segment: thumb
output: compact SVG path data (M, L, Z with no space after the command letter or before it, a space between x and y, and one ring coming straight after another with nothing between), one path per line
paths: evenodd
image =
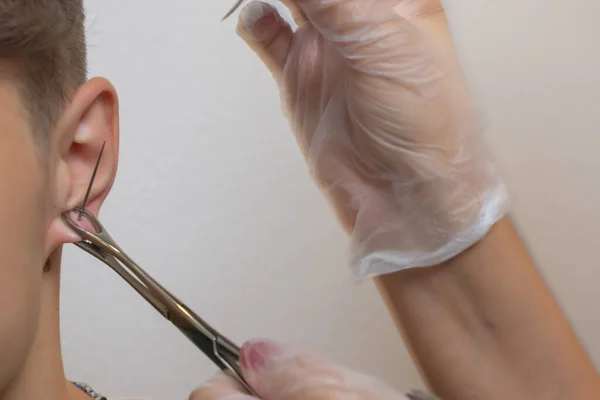
M259 57L276 78L280 76L288 56L294 34L289 24L283 19L275 8L269 4L261 1L252 1L244 7L240 13L237 25L237 33L246 43Z

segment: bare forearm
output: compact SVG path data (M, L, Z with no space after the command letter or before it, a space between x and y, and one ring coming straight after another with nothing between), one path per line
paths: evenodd
M536 269L510 221L507 217L497 224L481 242L449 262L437 267L400 272L378 278L377 283L424 377L434 391L446 400L493 399L583 399L600 398L600 382L594 368Z

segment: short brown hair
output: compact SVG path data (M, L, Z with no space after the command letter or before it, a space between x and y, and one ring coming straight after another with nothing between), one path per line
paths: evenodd
M78 87L84 83L87 78L87 59L85 33L85 15L83 7L83 0L0 0L0 58L6 60L20 87L21 94L32 123L32 129L44 145L48 144L50 134L65 105Z

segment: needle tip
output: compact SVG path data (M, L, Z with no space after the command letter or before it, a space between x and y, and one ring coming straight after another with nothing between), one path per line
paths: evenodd
M235 12L240 6L244 1L245 0L238 0L233 6L225 15L221 20L222 22L225 20Z
M91 179L86 192L82 206L78 209L79 212L78 221L81 221L82 217L82 215L87 205L91 191L96 175L99 166L103 153L105 147L106 141L104 141L101 148L96 164L93 171Z

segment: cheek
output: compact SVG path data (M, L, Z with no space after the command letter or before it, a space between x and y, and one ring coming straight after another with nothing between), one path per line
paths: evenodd
M35 334L39 316L41 289L44 262L43 251L43 226L34 217L40 211L32 209L32 200L23 198L20 203L6 200L20 197L19 190L7 190L3 186L4 180L0 177L0 193L3 193L0 200L0 361L0 391L5 383L20 367L26 358ZM5 172L0 168L0 176ZM11 203L8 208L6 203Z
M37 160L34 148L25 132L12 130L8 127L3 127L0 120L0 128L9 128L0 131L0 361L0 392L9 379L15 375L26 358L35 334L39 315L42 277L44 264L45 210L44 202L45 194L43 174Z
M26 361L33 343L37 329L40 311L40 286L34 280L19 276L11 276L9 281L4 280L6 274L1 274L2 283L0 283L0 361L0 391L17 376Z

